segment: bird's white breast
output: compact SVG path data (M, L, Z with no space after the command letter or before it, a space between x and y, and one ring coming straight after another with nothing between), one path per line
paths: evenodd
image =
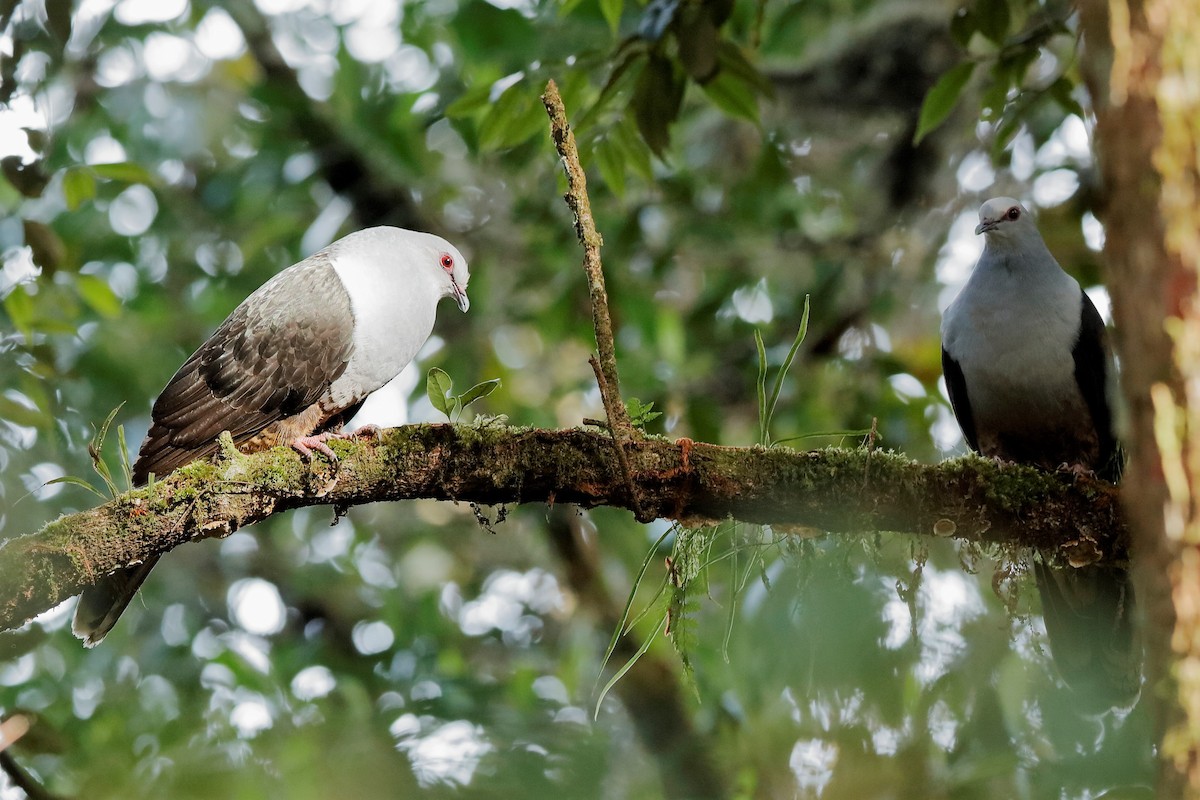
M403 274L391 269L384 263L356 263L351 259L363 257L357 254L341 255L335 252L330 258L349 295L354 319L352 352L345 371L330 387L330 399L340 407L350 407L395 377L415 356L432 332L440 291L418 270Z
M976 426L982 429L1052 429L1067 423L1076 424L1079 413L1088 413L1076 382L1073 349L1080 329L1081 297L1079 286L1071 277L1057 269L1034 275L1018 270L978 268L944 315L942 330L944 347L962 369Z

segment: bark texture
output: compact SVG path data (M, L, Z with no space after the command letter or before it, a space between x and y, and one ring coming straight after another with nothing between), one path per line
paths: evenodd
M1158 704L1162 764L1159 797L1200 797L1200 510L1193 499L1200 479L1200 451L1195 445L1200 429L1200 311L1197 307L1197 270L1200 265L1200 207L1196 149L1200 139L1200 70L1194 33L1200 29L1200 5L1195 0L1115 1L1084 4L1082 18L1087 45L1084 66L1097 116L1097 141L1104 186L1102 214L1124 394L1129 405L1129 464L1121 485L1131 529L1139 596L1145 610L1148 673Z

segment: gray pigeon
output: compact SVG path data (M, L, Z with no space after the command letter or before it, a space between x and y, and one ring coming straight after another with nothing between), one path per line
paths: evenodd
M391 227L374 227L347 236L274 276L241 303L174 375L153 405L152 423L132 470L135 485L145 484L151 474L162 477L181 466L216 452L218 435L227 429L240 449L248 453L287 443L307 457L314 450L333 457L325 441L346 436L340 430L370 395L397 375L414 357L432 332L437 304L442 297L453 297L462 311L468 310L468 264L456 248L438 236ZM116 622L156 562L157 557L107 576L81 594L72 629L89 647L99 643Z
M980 209L976 234L985 234L985 248L966 285L944 313L941 329L943 370L953 410L969 445L983 455L1053 470L1065 465L1116 482L1121 470L1121 453L1114 435L1107 388L1113 365L1101 316L1076 281L1062 270L1045 245L1029 212L1015 199L1000 196L987 201ZM1139 695L1141 653L1132 625L1133 595L1128 571L1115 565L1052 568L1038 559L1034 566L1052 655L1062 677L1091 710L1130 706Z

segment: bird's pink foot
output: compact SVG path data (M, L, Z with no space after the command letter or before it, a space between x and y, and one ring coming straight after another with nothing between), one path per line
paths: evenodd
M359 438L370 438L376 441L382 440L382 428L374 424L366 424L357 428L351 434L345 435L348 439L350 437Z
M1068 472L1076 479L1083 477L1095 478L1096 474L1094 470L1080 463L1070 463L1064 462L1057 467L1058 471Z
M320 453L333 463L339 459L326 442L333 439L344 439L349 438L349 434L328 432L315 435L300 437L291 442L291 447L299 453L304 460L311 460L313 451Z

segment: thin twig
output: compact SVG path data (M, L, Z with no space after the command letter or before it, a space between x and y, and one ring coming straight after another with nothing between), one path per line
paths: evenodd
M577 235L584 250L584 267L588 280L594 327L600 366L603 378L600 384L602 399L615 439L620 443L636 438L637 434L630 421L620 394L612 327L600 255L602 238L595 226L586 185L586 176L580 162L574 136L567 121L565 109L555 82L551 79L542 98L551 122L551 132L556 148L562 159L569 188L564 198L574 215Z
M610 426L610 431L613 435L615 450L622 473L623 478L630 492L630 502L636 519L640 521L650 521L643 518L643 513L633 479L627 455L614 429ZM607 379L596 356L591 356L588 361L592 367L603 396L606 392Z

